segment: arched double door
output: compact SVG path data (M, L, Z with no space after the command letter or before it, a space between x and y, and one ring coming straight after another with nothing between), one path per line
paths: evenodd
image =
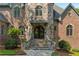
M36 26L35 25L34 32L34 39L44 39L44 35L45 31L44 27L40 25Z

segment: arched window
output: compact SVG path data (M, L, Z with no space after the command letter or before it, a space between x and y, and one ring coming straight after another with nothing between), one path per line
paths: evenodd
M20 8L19 7L15 7L14 10L14 17L19 17L20 15Z
M42 16L42 7L41 6L37 6L35 9L35 15L38 16Z
M66 35L68 36L72 36L73 32L73 28L72 25L68 25L66 28Z

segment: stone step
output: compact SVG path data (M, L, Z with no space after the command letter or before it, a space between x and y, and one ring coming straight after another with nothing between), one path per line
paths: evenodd
M30 49L37 50L52 50L54 48L44 47L34 47Z
M51 56L52 52L55 52L52 50L34 50L30 49L32 50L25 50L26 55L29 56Z

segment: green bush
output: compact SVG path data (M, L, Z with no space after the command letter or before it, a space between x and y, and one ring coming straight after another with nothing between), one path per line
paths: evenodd
M71 46L70 45L67 41L61 40L60 42L59 40L58 46L59 44L59 48L66 51L70 51L71 50Z
M13 38L15 38L22 32L18 29L13 27L11 28L9 28L7 32L7 34Z
M17 48L18 43L16 39L8 39L4 42L6 43L4 44L6 49L12 49Z

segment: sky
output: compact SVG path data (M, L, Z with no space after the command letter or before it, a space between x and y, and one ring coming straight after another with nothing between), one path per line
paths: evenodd
M69 3L57 3L55 4L61 7L61 8L65 9ZM72 3L72 4L75 8L79 8L79 3Z

